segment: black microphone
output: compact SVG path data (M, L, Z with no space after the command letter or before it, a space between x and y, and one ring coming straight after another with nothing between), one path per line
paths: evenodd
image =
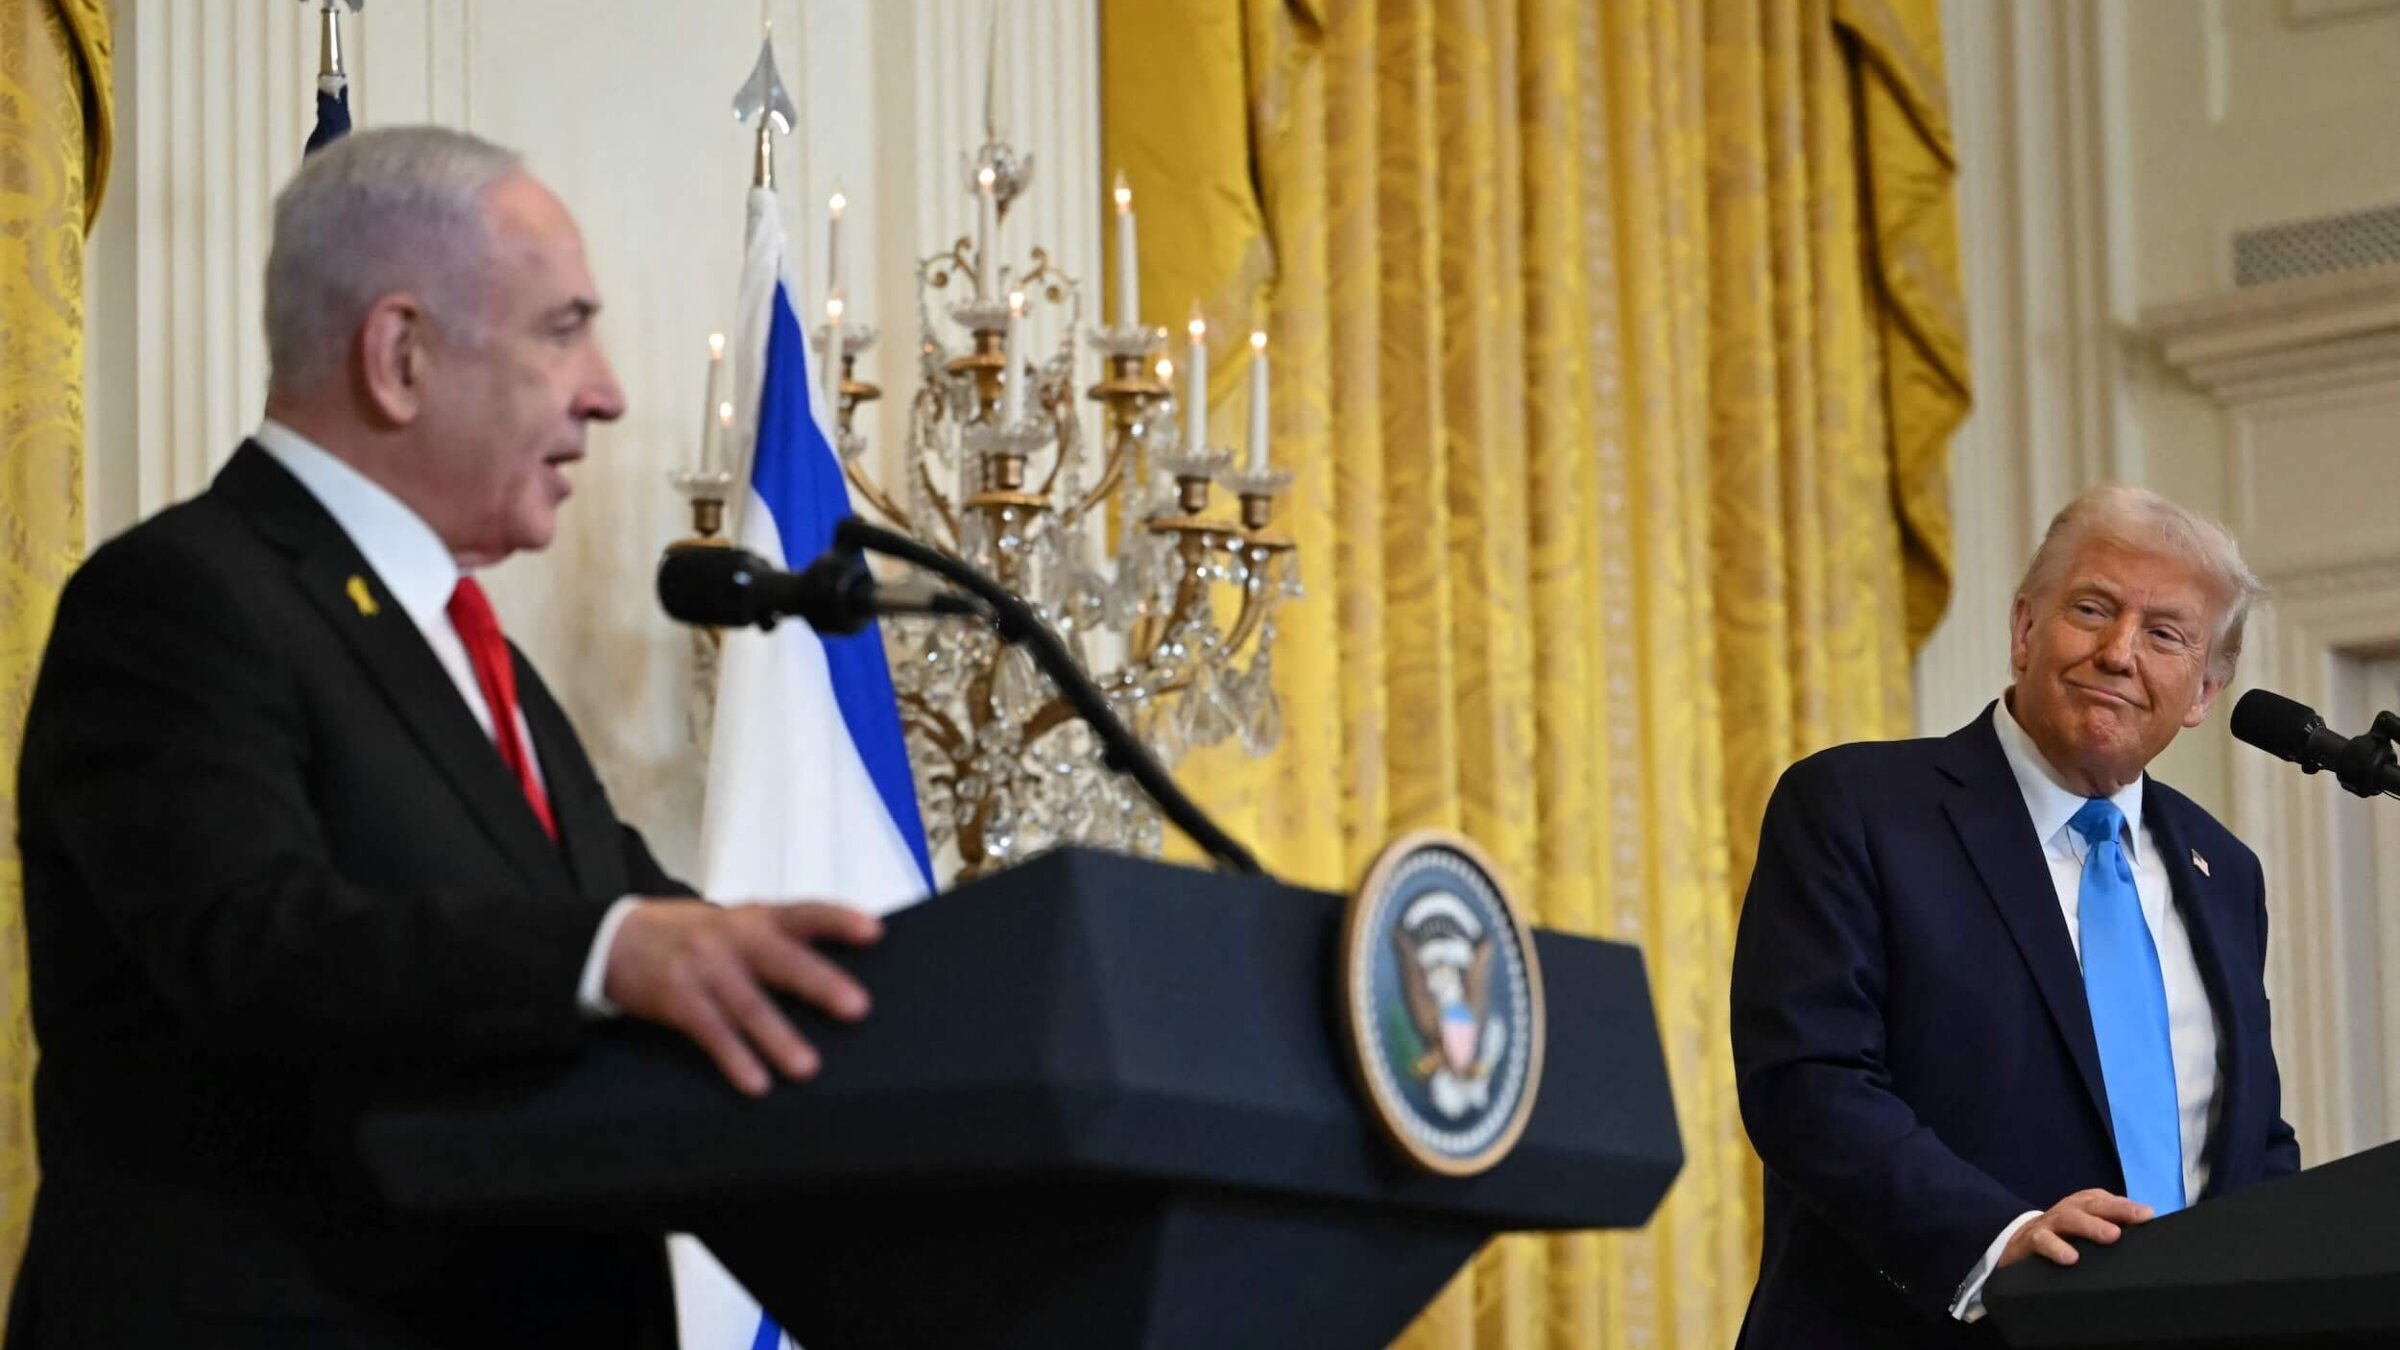
M722 545L684 544L668 548L657 570L657 594L664 610L679 622L723 628L756 626L770 631L780 618L797 618L821 633L838 636L858 632L879 615L953 615L982 618L985 611L976 602L921 581L884 585L877 581L858 550L831 550L797 573L778 569L754 553Z
M2329 729L2315 709L2265 689L2252 689L2239 700L2231 716L2231 732L2237 739L2297 765L2307 774L2330 769L2344 788L2358 796L2400 795L2400 767L2392 743L2393 728L2400 724L2390 713L2379 714L2373 732L2348 739Z

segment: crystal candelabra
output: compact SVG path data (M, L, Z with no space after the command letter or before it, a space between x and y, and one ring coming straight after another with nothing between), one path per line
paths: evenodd
M839 367L836 449L855 497L898 529L982 569L1031 602L1096 677L1119 714L1171 765L1195 749L1234 739L1256 756L1280 739L1281 715L1271 679L1277 605L1300 595L1295 545L1274 523L1290 474L1265 467L1264 420L1254 418L1248 470L1235 472L1232 453L1189 434L1162 368L1166 331L1126 321L1085 329L1082 285L1037 247L1021 273L1001 265L998 239L1033 166L995 134L963 166L979 214L976 232L918 265L919 381L907 414L907 439L890 482L877 480L855 414L882 392L856 375L876 335L849 315L815 329L814 348ZM932 848L970 878L1054 845L1077 842L1150 855L1161 848L1161 820L1130 782L1102 766L1097 743L1021 652L973 626L901 619L883 628ZM1099 408L1097 448L1087 438L1074 386L1081 340L1103 359L1106 374L1083 394ZM1030 317L1045 310L1064 320L1063 335L1046 354L1021 352ZM691 474L678 481L698 514L720 512L724 482ZM1235 499L1231 512L1211 508L1220 486ZM1128 222L1119 262L1132 261Z

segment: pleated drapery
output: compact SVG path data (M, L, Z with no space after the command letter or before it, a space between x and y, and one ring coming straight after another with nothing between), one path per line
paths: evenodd
M1283 744L1261 761L1228 747L1188 761L1182 774L1284 876L1340 890L1393 834L1426 824L1461 828L1487 847L1546 926L1638 942L1648 961L1689 1160L1666 1206L1641 1233L1509 1239L1491 1245L1403 1339L1425 1350L1730 1346L1755 1270L1758 1180L1732 1092L1725 989L1733 927L1767 791L1789 761L1825 744L1906 733L1910 657L1948 595L1945 443L1967 400L1948 139L1935 0L1103 0L1105 136L1141 203L1144 319L1177 332L1194 297L1210 310L1219 419L1240 426L1244 333L1260 322L1272 335L1275 457L1298 476L1278 521L1300 540L1308 598L1278 614Z
M37 1175L29 1095L35 1052L27 1008L20 861L16 851L15 769L24 718L58 594L83 549L83 268L85 235L97 213L111 153L110 26L101 0L0 0L0 770L7 825L0 838L0 1321L23 1247Z

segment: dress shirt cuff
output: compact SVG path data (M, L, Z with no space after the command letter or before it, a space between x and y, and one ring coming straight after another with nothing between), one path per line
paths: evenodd
M629 895L617 899L607 912L598 928L581 974L578 987L578 1008L587 1020L604 1020L618 1017L622 1010L604 993L608 960L617 933L634 905L640 903L641 897Z
M2027 1223L2041 1217L2042 1211L2029 1211L2014 1219L1990 1244L1982 1258L1962 1282L1950 1308L1951 1317L1969 1324L1980 1320L1987 1314L1982 1298L1984 1287L2009 1243Z

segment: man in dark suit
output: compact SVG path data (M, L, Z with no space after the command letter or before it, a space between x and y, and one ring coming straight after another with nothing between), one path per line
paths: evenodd
M2222 529L2146 490L2107 484L2082 495L2055 518L2020 587L2012 609L2012 687L1979 719L1944 739L1836 747L1794 765L1771 798L1733 960L1732 1035L1744 1122L1765 1165L1765 1245L1741 1343L1750 1350L1834 1350L1998 1344L1982 1317L1981 1290L1991 1271L2033 1256L2073 1265L2071 1238L2112 1243L2126 1225L2299 1168L2298 1146L2281 1113L2262 972L2268 920L2258 859L2207 813L2144 771L2180 730L2198 726L2231 676L2256 583Z
M360 1103L394 1074L456 1073L574 1053L594 1022L624 1014L669 1024L700 1042L742 1092L815 1072L818 1060L767 995L786 990L843 1019L864 1015L866 995L813 945L873 941L874 920L826 905L718 907L694 900L614 813L570 726L536 673L505 641L472 571L548 542L589 422L618 417L623 399L593 328L599 306L572 219L511 154L456 132L400 129L357 134L312 157L279 199L265 294L272 373L265 423L202 494L101 548L66 588L26 728L19 800L33 1016L43 1052L35 1091L43 1182L11 1320L10 1347L666 1346L672 1327L659 1236L443 1226L401 1217L377 1202L348 1148Z

